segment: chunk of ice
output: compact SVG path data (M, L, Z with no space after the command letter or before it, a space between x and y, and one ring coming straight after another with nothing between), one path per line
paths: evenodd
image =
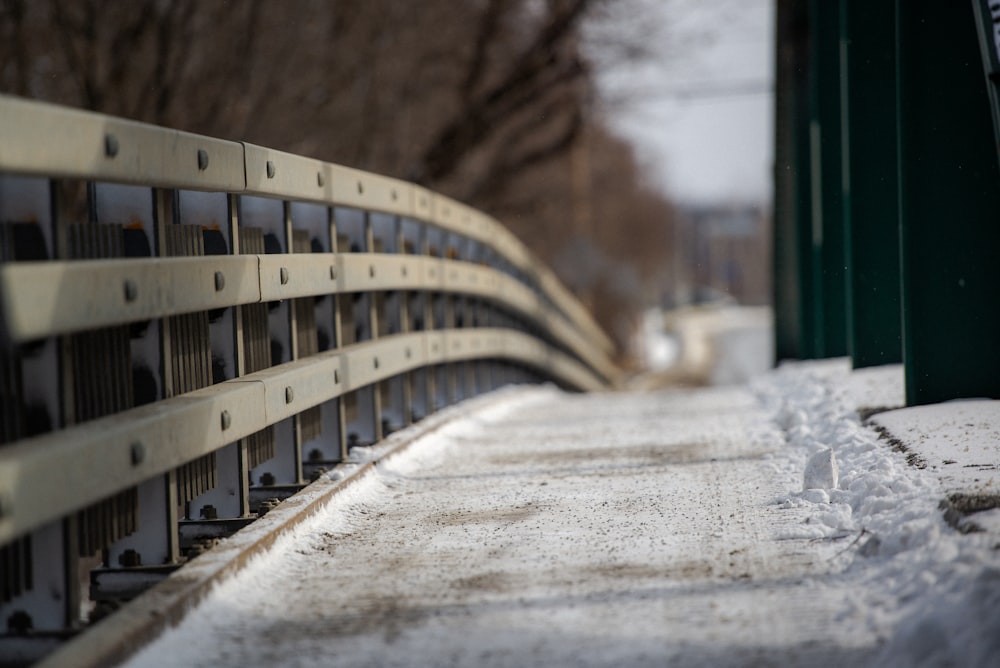
M828 448L813 455L808 461L804 470L803 483L803 490L814 489L837 489L839 473L835 455L832 449Z

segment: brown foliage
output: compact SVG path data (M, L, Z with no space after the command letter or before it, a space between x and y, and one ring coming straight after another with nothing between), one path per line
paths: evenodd
M484 209L505 221L589 303L603 323L619 322L649 296L642 289L660 280L669 248L671 206L646 185L630 148L607 132L591 112L593 77L584 49L582 28L609 0L337 0L288 0L284 2L201 0L0 0L0 91L71 105L218 137L243 140L416 181Z

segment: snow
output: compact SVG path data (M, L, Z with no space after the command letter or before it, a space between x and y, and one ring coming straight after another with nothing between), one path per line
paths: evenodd
M741 306L723 303L679 308L664 313L654 310L647 312L637 333L636 347L650 372L669 371L668 376L678 379L713 385L735 385L744 383L769 369L773 355L773 316L770 308Z
M507 390L441 421L400 454L357 450L358 460L379 462L369 474L277 541L272 549L216 588L192 614L133 659L128 666L297 666L800 665L1000 666L1000 536L993 528L964 534L948 525L939 503L953 493L981 494L997 485L999 402L965 402L866 414L902 405L902 368L890 367L852 372L846 359L788 365L757 377L749 386L569 396L552 388ZM804 479L810 460L820 469L815 486Z
M633 345L641 362L646 369L653 372L662 372L677 364L680 352L680 348L676 336L669 334L664 330L663 313L658 309L649 309L643 313Z
M1000 464L1000 401L974 400L948 403L893 411L874 416L872 422L884 428L900 441L909 444L914 453L919 456L921 465L927 466L936 471L947 492L997 495L1000 491L1000 477L996 473Z
M803 476L803 491L816 490L825 490L837 488L839 479L839 471L835 454L830 447L811 456L807 462ZM829 494L819 495L812 495L827 502L829 498Z
M873 664L880 665L1000 665L1000 533L994 530L963 535L947 526L940 505L946 496L957 491L972 493L995 489L1000 446L1000 402L959 402L891 411L875 415L871 422L885 433L861 424L858 410L902 405L902 369L898 365L850 373L846 359L829 362L790 365L757 382L758 393L785 429L792 449L784 464L795 466L796 450L804 457L822 448L833 448L841 473L838 489L829 490L829 500L808 491L789 495L782 504L811 511L802 532L820 538L850 540L857 556L841 576L843 588L857 587L873 621L885 629L885 642ZM962 461L976 462L975 471L950 467ZM906 451L895 451L890 439Z

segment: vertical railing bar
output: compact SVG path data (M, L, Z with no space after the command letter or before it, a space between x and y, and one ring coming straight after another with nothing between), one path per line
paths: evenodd
M373 427L373 441L378 442L383 438L381 400L381 382L376 382L370 386ZM369 339L373 341L379 338L379 322L378 303L373 292L367 292L368 317ZM374 233L370 211L366 210L363 212L365 253L375 253Z
M429 414L435 411L436 405L436 370L434 366L428 365L425 369L424 375L426 396L425 394L426 411ZM430 331L436 329L436 324L434 318L434 291L425 291L422 297L424 331ZM421 223L419 230L419 255L431 257L430 233L428 223Z
M240 439L237 443L237 471L239 503L239 516L244 517L249 516L249 461L248 444L246 439ZM242 377L247 373L245 356L247 352L244 337L244 312L245 306L233 306L233 347L235 359L234 366L234 377ZM239 196L234 194L227 194L227 223L230 240L230 254L236 256L241 254L242 247L240 235L239 204Z
M343 396L334 399L337 411L338 431L337 435L339 455L342 461L348 458L348 443L345 405ZM333 294L334 346L337 350L343 348L343 329L341 315L342 300L347 298L338 291ZM331 206L327 209L331 251L335 254L340 253L336 215L335 207Z
M176 222L177 210L176 191L165 189L154 189L154 206L153 225L156 248L154 252L159 257L164 257L170 254L170 244L167 237L169 226ZM166 516L163 520L167 543L167 558L172 563L179 561L180 553L178 541L178 499L176 470L172 470L163 476L166 508ZM160 350L163 387L162 392L163 397L170 397L176 395L175 384L178 380L174 363L174 347L176 343L171 331L170 319L166 318L160 320Z
M302 427L302 413L296 413L293 417L293 467L295 478L293 482L297 484L303 482ZM298 333L299 325L295 300L291 300L288 304L288 315L290 360L297 360L300 356ZM285 253L291 256L294 252L294 236L290 200L283 200L282 205L285 242ZM293 264L290 257L287 264ZM289 266L289 272L295 269Z
M402 422L401 427L406 427L412 423L412 373L404 373L399 376L402 404L400 408L402 415ZM411 331L409 301L411 292L405 288L398 293L398 305L399 311L398 316L401 334L406 334ZM397 215L394 219L394 229L397 253L401 255L405 254L405 237L402 217Z
M71 513L62 521L62 578L65 596L63 611L64 625L69 628L74 628L78 625L79 613L83 601L78 583L80 558L79 539L80 524L77 513ZM53 428L58 429L74 422L76 414L72 368L68 361L70 336L57 337L58 390L59 409L53 419ZM65 183L50 178L48 182L49 197L50 229L53 241L52 255L56 260L67 256L67 233L65 229L67 222ZM33 550L25 548L25 567L30 573L34 556ZM30 533L21 540L30 541Z

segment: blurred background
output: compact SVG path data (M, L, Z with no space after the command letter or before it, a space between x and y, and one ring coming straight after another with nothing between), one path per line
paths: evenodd
M770 322L760 309L770 301L770 241L773 49L773 0L337 0L0 0L0 92L93 110L221 138L246 141L417 182L486 211L507 224L588 305L634 367L667 368L698 346L682 341L691 322L716 322L706 312L728 303L725 328L733 329L733 304L743 305L752 326Z

